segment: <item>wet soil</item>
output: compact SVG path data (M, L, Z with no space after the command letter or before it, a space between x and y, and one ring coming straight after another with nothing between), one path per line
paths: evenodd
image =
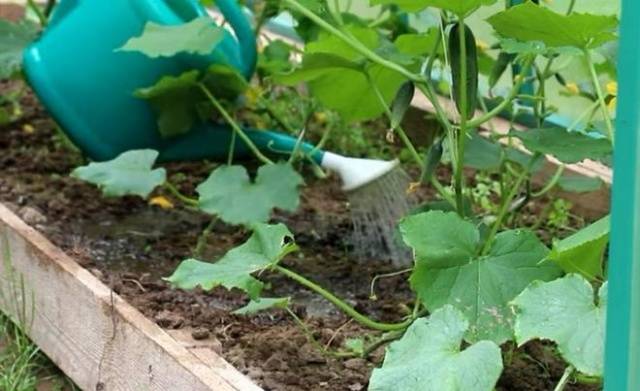
M198 236L209 223L208 217L180 207L166 211L136 198L104 199L95 188L69 177L70 170L83 163L83 158L68 147L53 123L30 94L23 99L24 117L19 121L0 127L0 199L147 316L164 328L192 330L194 338L218 341L220 353L237 368L267 390L343 390L354 391L366 389L371 370L381 362L383 352L381 348L368 359L340 360L320 355L286 313L274 311L251 317L232 316L229 311L244 305L247 299L239 292L216 289L210 292L172 290L161 278L170 274L181 261L191 255ZM412 297L405 275L380 279L375 288L376 301L370 299L370 282L374 276L395 270L384 260L355 261L350 255L348 205L335 180L320 181L307 175L307 185L303 190L301 206L295 214L277 212L273 220L289 225L303 251L284 260L286 266L329 288L365 314L384 321L397 321L407 313ZM271 282L269 295L292 295L296 313L308 323L316 338L331 348L340 348L345 339L370 332L359 327L318 297L281 276L264 276ZM532 343L514 351L497 388L501 391L551 391L563 373L564 365L553 352L552 345ZM246 239L247 233L238 228L215 223L205 249L205 259L213 260ZM208 162L167 164L170 175L180 179L179 187L185 194L194 194L194 186L205 178L213 165ZM597 390L595 386L571 384L565 390ZM420 197L429 198L429 191L423 189Z

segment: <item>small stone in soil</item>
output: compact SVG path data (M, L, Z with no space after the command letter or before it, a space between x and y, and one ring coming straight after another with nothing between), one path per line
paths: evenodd
M210 331L205 328L197 328L193 330L191 334L192 338L198 341L208 339L210 336Z
M276 353L267 359L264 365L264 368L269 371L274 371L278 370L285 371L287 370L287 366L280 355L280 354Z
M154 319L159 326L163 328L170 329L177 329L181 327L184 323L184 319L180 316L169 311L163 310L154 316Z
M39 224L43 224L47 222L47 219L41 212L34 208L27 206L20 208L18 213L25 222L29 225L34 226Z
M264 377L264 373L262 369L257 367L249 367L246 372L246 375L251 379L255 380L259 380L263 378Z
M326 363L326 358L315 348L309 345L304 345L300 351L300 357L306 362L312 364L322 364Z
M353 358L344 362L344 366L350 370L359 371L367 368L367 361L361 358Z

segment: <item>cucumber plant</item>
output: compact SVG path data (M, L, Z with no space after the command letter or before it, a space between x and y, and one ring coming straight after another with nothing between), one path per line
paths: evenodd
M532 339L553 340L568 366L556 389L560 390L573 378L583 382L602 379L602 340L606 299L605 262L609 225L606 217L567 237L552 240L550 249L530 226L518 225L525 205L557 187L581 192L597 188L601 183L578 181L564 175L564 165L588 159L609 160L615 135L612 118L616 89L602 82L612 79L610 46L616 43L617 17L574 12L575 1L562 13L530 1L502 10L495 0L369 0L380 12L369 19L355 14L338 1L312 0L270 0L256 3L259 28L271 17L286 11L296 20L296 30L305 43L302 49L274 40L261 53L258 75L251 84L222 64L165 77L134 93L155 108L161 135L168 138L187 133L198 120L226 121L234 130L233 142L243 142L262 164L253 181L243 166L235 164L233 154L196 189L197 196L183 195L162 168L154 168L158 153L150 150L130 151L109 162L95 163L76 169L72 175L101 187L106 196L136 195L145 198L160 190L191 208L251 231L249 239L216 261L203 260L198 250L166 280L179 289L226 287L246 292L249 304L235 312L246 315L276 307L287 312L317 347L333 357L365 356L381 346L389 345L383 364L372 373L370 390L493 390L503 368L500 346L512 340L521 345ZM301 128L320 110L353 125L372 120L389 122L388 140L398 139L418 172L411 187L432 186L441 199L421 206L399 223L399 232L415 258L408 278L415 295L409 314L393 323L380 322L362 313L325 288L280 263L289 254L300 251L292 232L283 224L269 224L272 208L295 210L303 180L291 163L305 156L295 151L289 160L277 163L254 146L239 123L260 124L256 111L263 110L271 121L298 135L303 135L269 98L304 84L309 97L298 109L297 125ZM321 296L358 323L377 332L375 337L352 341L338 349L322 346L291 307L291 297L268 297L268 271L282 275ZM134 37L120 49L139 52L150 57L209 52L220 40L223 30L198 19L180 26L165 27L149 24L140 37ZM401 121L417 91L432 104L441 129L424 145L415 145ZM556 111L547 92L552 83L561 85L578 99L590 99L589 108L567 129L551 125L549 119ZM486 20L495 33L495 43L487 46L476 38L473 26L480 7L495 10ZM548 154L562 163L541 189L533 189L532 180ZM493 130L492 120L501 115L513 122L528 117L533 128L500 134ZM587 77L580 87L563 76L568 61L581 64ZM483 189L470 185L464 169L472 169L495 182ZM409 15L430 13L431 26L417 28L407 22ZM577 318L587 324L577 340L568 326ZM510 67L514 70L513 81L506 89L499 82ZM446 183L435 172L441 164L452 167ZM453 100L451 109L442 103L442 96Z

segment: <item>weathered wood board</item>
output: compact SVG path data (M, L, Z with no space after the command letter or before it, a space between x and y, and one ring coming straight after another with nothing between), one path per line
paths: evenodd
M83 390L134 391L150 390L185 391L211 390L220 391L258 391L261 389L211 350L205 354L190 351L183 343L177 341L130 305L35 230L27 225L6 207L0 203L0 309L24 326L29 336L51 360Z

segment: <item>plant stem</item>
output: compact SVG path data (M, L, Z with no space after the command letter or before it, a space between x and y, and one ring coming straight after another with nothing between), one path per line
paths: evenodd
M47 21L52 12L56 4L56 0L48 0L44 11L44 15L47 17Z
M411 154L416 163L419 167L423 167L424 165L423 159L420 156L415 147L400 124L394 129L398 134L405 145ZM366 74L367 78L370 86L374 92L389 121L393 121L392 120L393 115L384 98L380 90L367 72Z
M164 183L164 187L175 197L180 201L188 205L197 207L199 205L199 201L196 199L187 196L183 194L171 183L167 181L167 182Z
M400 138L407 148L418 166L422 169L424 169L424 161L407 135L402 126L399 123L398 126L394 129L398 134ZM367 77L370 85L384 110L385 114L391 123L393 115L385 101L380 90L367 73ZM441 197L453 206L455 206L455 202L446 191L438 179L432 176L430 182L439 193Z
M513 99L517 96L533 62L534 57L529 57L522 68L520 73L517 78L516 82L504 100L490 111L479 117L472 119L467 124L468 128L476 128L498 115L510 104L511 104Z
M413 267L394 272L376 275L372 280L370 284L370 297L373 301L373 298L377 297L377 295L375 295L375 285L378 279L398 276L413 271Z
M292 271L279 265L275 265L274 270L284 275L320 295L333 304L346 314L361 324L372 329L383 331L389 331L404 330L413 322L414 318L409 318L402 322L393 324L377 322L358 312L352 307L331 293L315 283Z
M570 365L565 370L561 378L558 383L554 389L554 391L562 391L566 388L565 387L569 381L571 376L574 371L574 367Z
M351 47L370 60L374 62L396 71L406 77L410 80L416 82L423 82L423 78L419 75L412 72L400 65L385 59L373 51L357 40L351 37L326 21L312 11L302 5L296 0L283 0L283 3L310 19L320 27L324 29L351 46Z
M35 13L38 19L40 24L42 28L46 27L47 23L48 23L48 19L41 9L40 8L35 2L35 0L27 0L27 4L30 9Z
M586 384L601 384L602 382L602 378L589 376L579 373L575 373L574 377L578 382Z
M341 13L339 0L333 0L334 8L331 13L337 23L341 26L345 25L344 24Z
M261 96L259 98L260 102L264 107L269 115L281 126L292 135L298 132L283 118L276 111L268 100Z
M599 105L599 101L595 101L597 102L594 102L575 119L567 128L567 132L571 132L575 130L583 119L592 115L593 111L597 109Z
M597 97L605 123L607 132L607 136L611 143L614 144L614 131L612 121L609 115L608 109L605 100L604 95L602 91L596 70L591 57L591 53L589 49L585 49L584 53L587 64L596 93Z
M460 216L464 217L464 174L463 176L465 146L467 127L467 110L474 110L467 107L467 66L466 39L464 18L460 18L459 22L458 37L460 49L460 64L451 64L451 66L460 66L459 90L460 96L460 125L456 139L457 147L456 161L454 167L454 182L456 201L456 208ZM450 39L455 39L455 37L450 37Z
M559 181L563 173L565 168L565 164L560 164L556 170L550 181L539 191L535 193L531 194L531 196L537 198L542 196L554 188Z
M394 341L401 338L404 333L402 332L394 332L387 335L383 336L379 339L363 349L362 354L362 358L366 358L372 353L380 347L386 344Z
M198 86L203 92L214 106L221 114L227 122L243 141L252 152L259 160L265 164L273 164L273 162L260 151L257 147L231 116L224 108L221 103L217 100L205 85L201 83L198 83Z
M303 333L311 344L318 350L324 354L332 357L341 358L347 358L354 357L354 354L347 352L333 352L329 350L320 344L313 335L311 331L301 318L294 313L289 307L284 308L288 314L294 319L295 323L299 326Z
M237 134L235 131L232 134L230 143L229 148L227 161L227 165L232 165L233 163L235 149Z
M481 250L481 254L484 255L488 252L491 247L493 240L498 232L506 216L512 201L517 194L522 184L527 176L527 172L525 171L518 176L509 193L502 201L496 220L493 225L489 234ZM534 157L532 157L533 162Z
M200 258L204 249L206 245L207 239L211 232L217 220L216 218L212 218L210 222L202 232L199 237L197 242L196 247L193 252L195 258Z

